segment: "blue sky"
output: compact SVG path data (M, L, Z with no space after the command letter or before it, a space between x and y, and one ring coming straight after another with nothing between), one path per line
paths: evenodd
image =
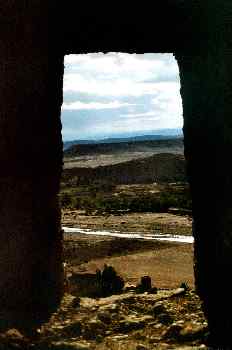
M150 130L170 128L181 128L183 123L181 98L179 92L180 88L178 66L172 54L144 54L110 53L106 54L100 53L92 53L90 54L70 55L65 57L64 96L64 102L62 108L63 140L67 140L111 137L134 132L141 134L149 134Z

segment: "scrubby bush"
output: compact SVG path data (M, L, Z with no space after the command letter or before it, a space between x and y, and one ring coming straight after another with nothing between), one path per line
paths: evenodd
M73 197L73 195L69 193L63 192L65 193L61 193L59 197L60 204L61 208L73 208L77 207L75 205L75 197Z
M90 186L80 187L71 192L64 192L60 194L60 203L63 208L69 208L85 210L87 214L95 213L100 214L108 213L119 214L122 212L166 212L171 208L175 208L187 210L191 210L192 204L189 188L185 185L177 186L168 185L161 188L160 192L153 193L147 192L133 193L113 193L114 185L107 183L98 184L98 183Z

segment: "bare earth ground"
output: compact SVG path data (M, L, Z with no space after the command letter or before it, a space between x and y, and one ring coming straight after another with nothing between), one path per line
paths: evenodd
M131 253L117 257L110 257L91 260L89 263L81 264L79 268L74 268L75 273L76 272L82 271L95 273L96 269L102 269L105 263L108 265L112 265L116 270L124 279L126 281L134 284L138 283L141 277L147 275L151 277L155 286L159 288L177 288L182 282L186 282L192 288L194 284L193 275L193 270L192 249L191 245L187 244L182 245L178 244L173 247L169 247L165 248L155 247L151 250L140 252Z
M142 151L127 152L123 152L108 154L104 154L88 155L78 156L71 158L64 158L64 169L67 169L75 167L89 167L93 168L99 166L103 166L117 164L128 161L132 160L137 159L153 156L154 154L165 153L183 154L183 149L178 147L170 149L169 147L162 147L155 150L146 149Z
M150 275L154 283L158 288L175 288L179 286L181 282L186 282L189 286L193 287L194 283L193 272L193 246L190 244L174 244L157 242L153 241L146 242L142 240L136 242L128 240L96 236L82 236L80 250L80 235L72 234L65 234L65 240L68 245L76 246L76 253L72 261L76 259L77 264L71 262L70 270L77 272L95 272L97 268L102 268L105 263L114 266L119 273L127 282L137 283L142 275ZM120 216L109 215L108 217L102 216L86 216L82 215L77 211L69 211L67 210L63 212L63 225L84 228L90 228L93 230L105 230L129 232L147 232L185 234L190 234L191 230L191 218L184 216L178 216L166 213L162 214L153 213L137 214L127 214ZM78 256L82 256L82 250L89 252L78 260ZM70 249L68 249L68 254L70 257Z

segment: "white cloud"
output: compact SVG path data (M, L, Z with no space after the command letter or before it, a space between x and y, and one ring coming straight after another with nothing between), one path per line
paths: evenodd
M173 56L169 54L132 54L111 52L107 54L97 53L65 56L64 97L64 103L62 108L63 128L64 138L71 138L70 129L73 135L84 133L83 138L89 135L112 134L133 131L146 131L163 128L173 128L182 127L182 105L179 90L179 74L177 64Z
M126 79L123 77L112 80L99 80L91 78L87 80L78 74L70 74L65 76L64 83L64 92L72 91L73 92L80 93L93 94L99 96L110 96L115 97L132 96L136 97L148 94L148 95L152 95L156 94L158 90L163 89L169 89L171 84L173 86L172 90L178 90L178 82L155 82L157 83L135 81L131 79Z
M161 54L157 55L151 54L140 55L123 53L110 53L106 54L100 53L95 53L84 55L74 55L66 56L65 60L66 68L66 72L64 80L64 91L82 92L91 94L113 96L139 96L145 94L153 94L156 88L156 84L163 81L177 83L178 75L178 68L172 55L167 55Z
M69 103L63 103L62 108L62 110L95 110L114 109L118 109L123 107L136 106L136 104L126 103L120 103L119 101L115 101L107 103L94 102L86 103L79 101L75 101L77 102Z
M78 73L78 72L90 74L99 75L103 78L112 77L122 76L138 80L148 79L157 77L157 78L165 72L164 76L169 78L172 76L176 77L178 74L178 69L175 61L172 55L164 54L138 54L116 53L112 52L107 54L99 53L95 53L84 55L70 55L65 57L66 72L67 74L72 73ZM168 69L168 76L167 73L167 67Z
M131 118L139 118L144 117L142 118L147 117L153 117L157 119L157 116L155 115L155 111L147 111L149 112L139 113L133 113L125 114L121 114L120 117Z

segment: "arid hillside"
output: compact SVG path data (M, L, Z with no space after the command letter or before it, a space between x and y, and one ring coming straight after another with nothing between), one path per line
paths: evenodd
M66 184L73 185L90 184L94 182L100 182L104 179L105 182L116 184L138 184L171 182L179 182L186 181L185 164L184 156L182 155L167 153L157 154L150 157L128 161L122 163L104 166L99 166L95 168L83 167L76 167L68 169L64 169L63 179Z
M121 142L90 144L78 144L71 147L64 152L64 168L69 169L75 167L89 167L94 168L100 166L112 165L139 159L150 157L157 154L164 153L178 154L183 155L183 138L169 138L171 139L159 140L150 140Z

